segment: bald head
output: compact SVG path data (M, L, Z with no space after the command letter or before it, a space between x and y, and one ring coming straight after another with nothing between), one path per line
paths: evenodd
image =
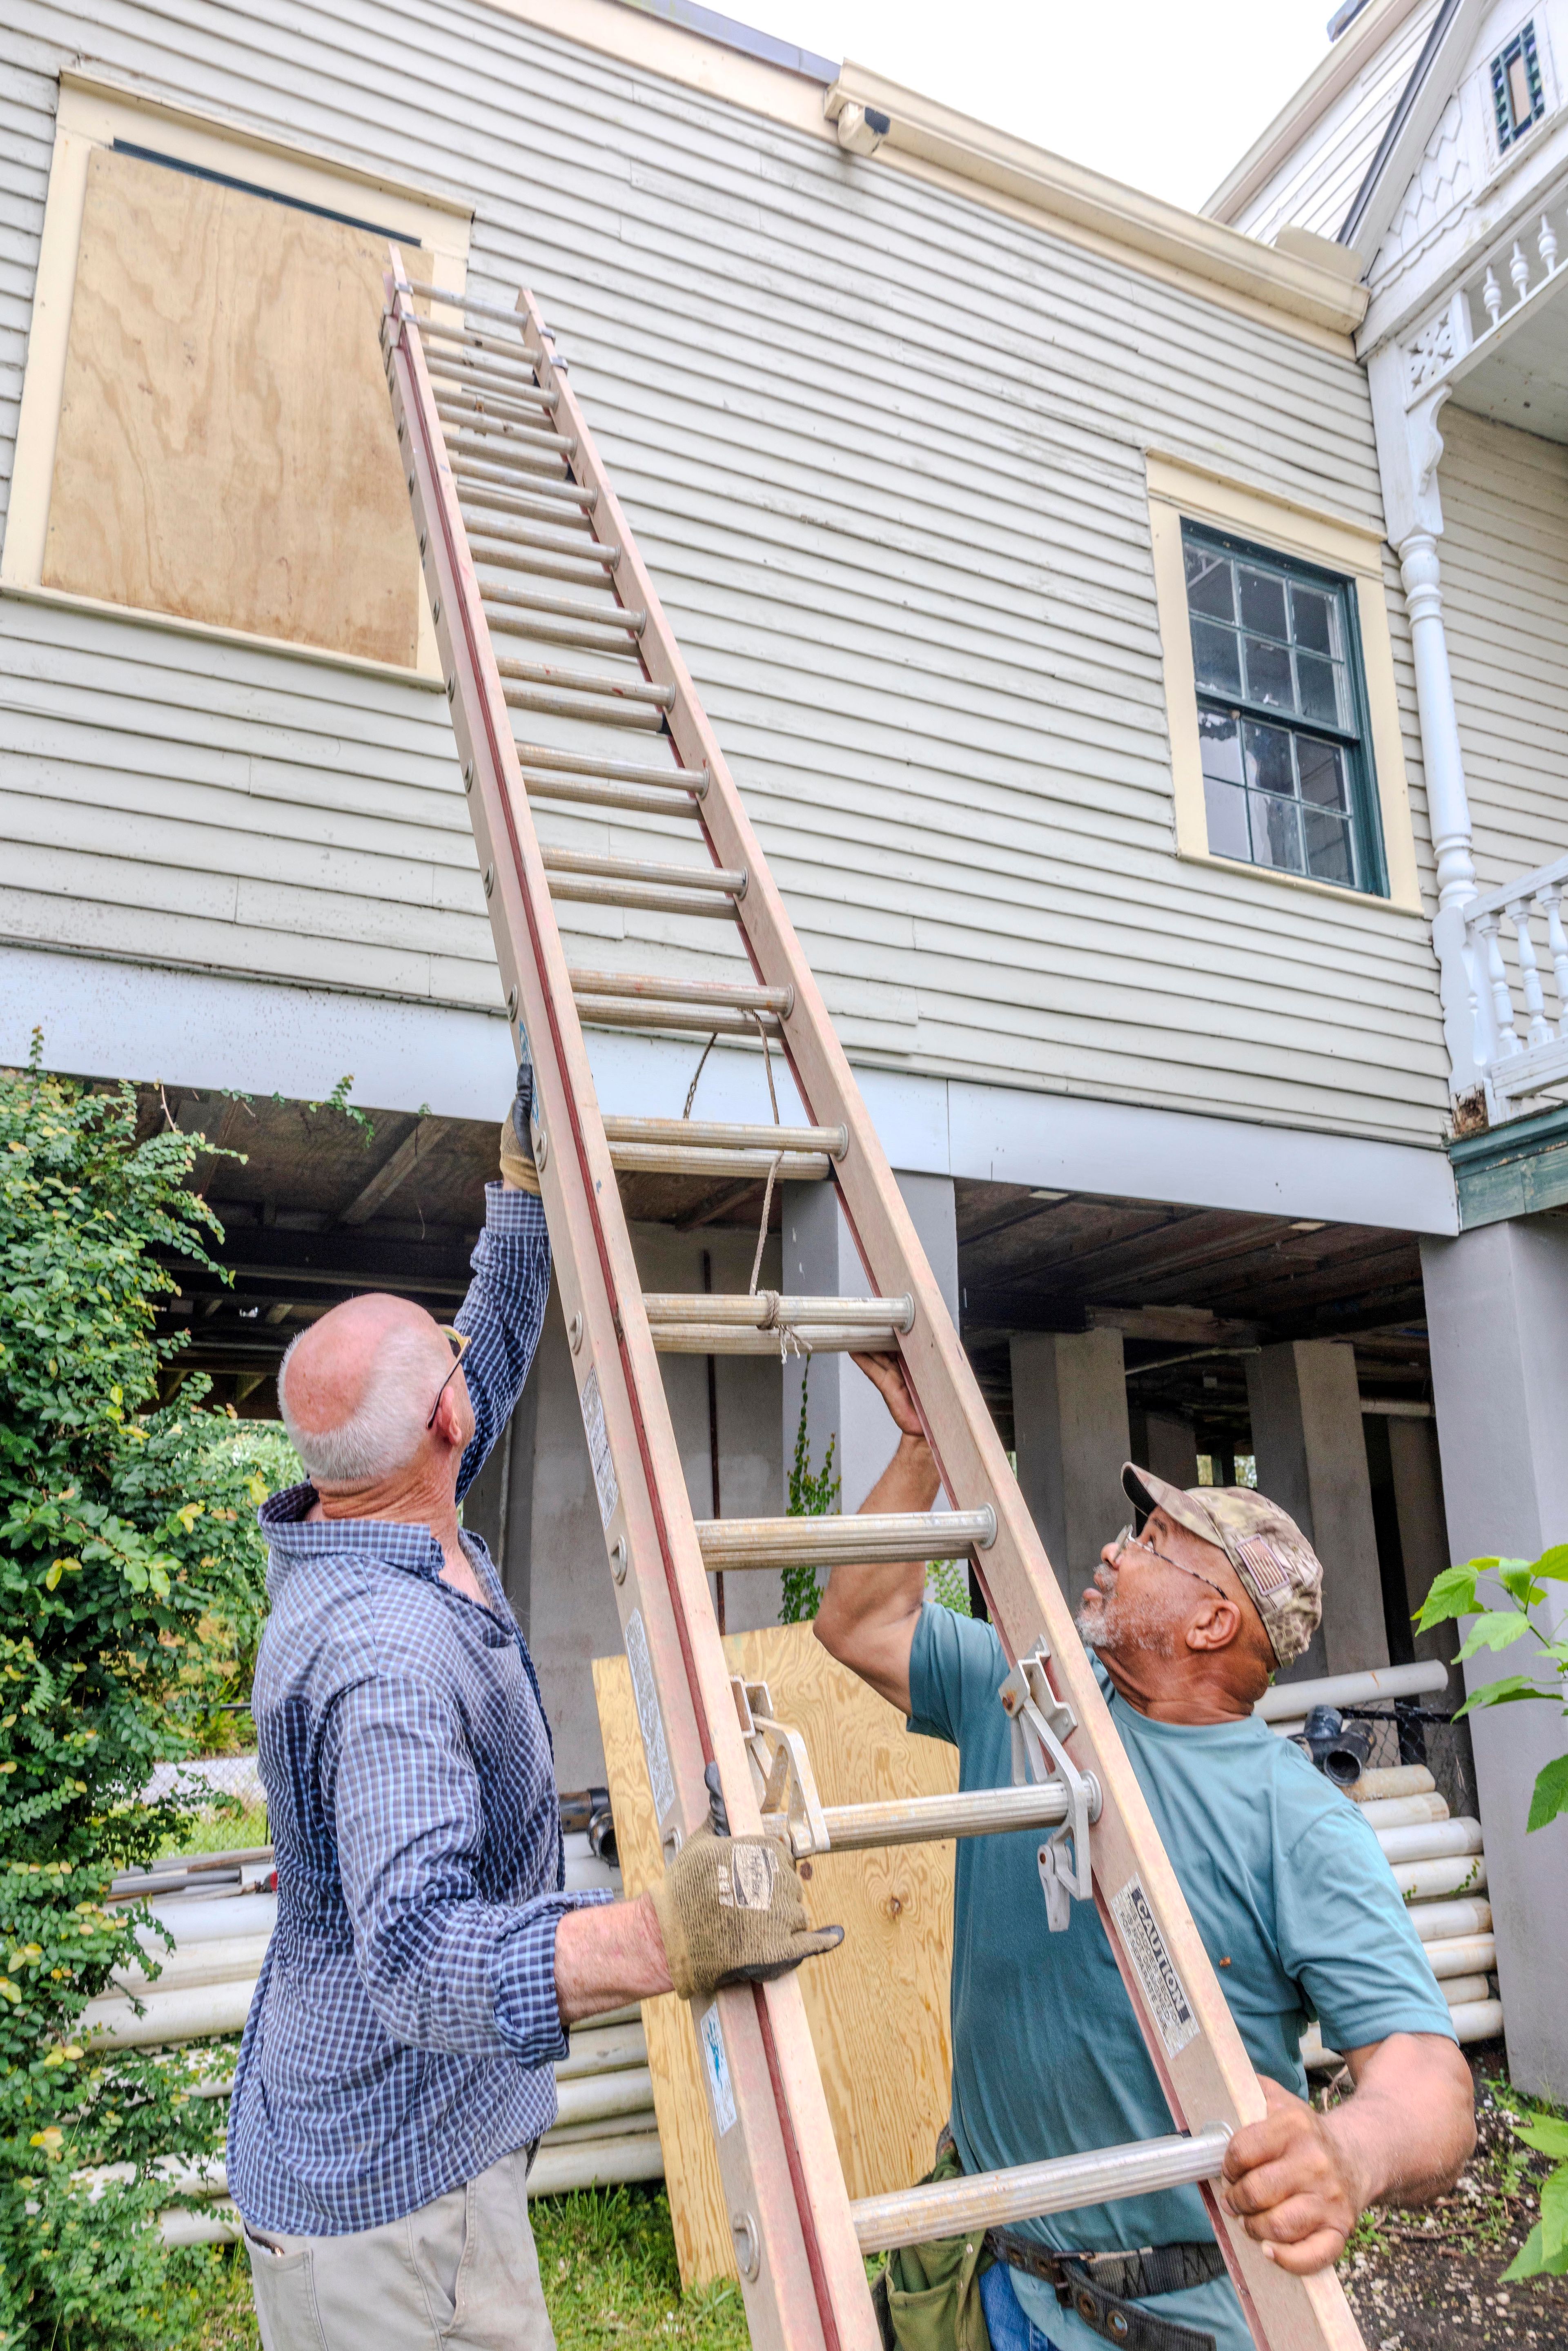
M357 1484L383 1478L411 1464L422 1447L432 1405L453 1364L448 1344L429 1313L409 1301L384 1294L370 1294L339 1304L294 1341L285 1355L278 1377L279 1405L287 1430L310 1479L325 1484Z

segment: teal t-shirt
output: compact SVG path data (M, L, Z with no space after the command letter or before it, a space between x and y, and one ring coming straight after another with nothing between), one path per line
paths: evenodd
M1255 2069L1300 2096L1307 2087L1299 2039L1311 2014L1321 2019L1325 2044L1343 2051L1402 2031L1454 2036L1448 2011L1370 1825L1296 1748L1254 1718L1217 1727L1154 1722L1117 1697L1097 1667L1111 1713ZM1094 1905L1074 1902L1067 1931L1048 1931L1033 1832L957 1842L952 1990L952 2131L966 2172L990 2170L1167 2135L1173 2122ZM956 1745L964 1790L1008 1785L1011 1777L1010 1726L997 1695L1009 1666L994 1629L927 1603L915 1631L911 1658L912 1730ZM1213 2238L1198 2189L1185 2189L1038 2219L1026 2231L1055 2250L1127 2250ZM1152 2303L1158 2316L1215 2333L1220 2351L1250 2351L1250 2335L1228 2278ZM1103 2351L1103 2341L1058 2304L1052 2288L1015 2270L1014 2285L1026 2314L1064 2351Z

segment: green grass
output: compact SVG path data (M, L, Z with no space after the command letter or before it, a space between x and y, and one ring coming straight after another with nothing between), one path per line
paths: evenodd
M643 2346L681 2346L681 2351L748 2351L749 2337L737 2285L721 2284L682 2297L667 2198L663 2189L622 2188L541 2199L530 2205L543 2287L560 2351L597 2351L597 2346L643 2351ZM182 2255L204 2285L198 2337L199 2351L260 2351L250 2296L248 2263L241 2247Z
M270 1842L266 1805L262 1804L235 1813L215 1812L190 1816L162 1844L160 1854L169 1856L235 1851L264 1845Z

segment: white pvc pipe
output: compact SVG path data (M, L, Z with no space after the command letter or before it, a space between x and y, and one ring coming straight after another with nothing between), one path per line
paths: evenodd
M148 1939L142 1943L150 1963L160 1966L155 1980L143 1967L130 1966L117 1970L112 1981L123 1991L143 1997L226 1982L257 1980L269 1938L262 1937L222 1938L179 1943L172 1952Z
M646 2066L558 2083L558 2124L561 2126L608 2120L652 2108L653 2086L650 2070Z
M1443 1980L1439 1986L1450 2010L1487 2001L1490 1995L1490 1984L1485 1971Z
M79 2031L89 2032L100 2043L123 2047L149 2046L205 2039L242 2031L256 1988L255 1980L163 1992L153 1990L141 2002L143 2012L139 2016L128 1997L100 1996L89 2002L79 2020Z
M619 2072L624 2068L647 2065L648 2054L644 2032L640 2024L630 2024L597 2032L575 2028L570 2034L569 2055L555 2065L557 2084L591 2075Z
M239 2214L232 2203L225 2202L200 2212L177 2208L168 2210L160 2214L160 2231L164 2244L172 2248L244 2241Z
M1312 1708L1322 1705L1336 1708L1380 1704L1396 1698L1412 1698L1446 1690L1449 1679L1448 1668L1437 1661L1387 1667L1313 1680L1277 1685L1265 1692L1253 1709L1255 1715L1270 1723L1303 1718Z
M657 2133L586 2141L555 2149L542 2146L527 2181L528 2199L566 2193L595 2187L650 2180L664 2177L664 2163Z
M1430 1770L1422 1765L1400 1765L1365 1771L1345 1792L1354 1802L1364 1805L1376 1800L1399 1798L1432 1793L1437 1786Z
M1503 2010L1500 2000L1478 2000L1449 2008L1449 2022L1461 2046L1499 2036L1503 2032ZM1338 2053L1323 2048L1319 2025L1314 2022L1301 2037L1301 2051L1303 2063L1312 2071L1334 2070L1343 2062Z
M1439 1981L1479 1973L1488 1974L1496 1969L1496 1938L1491 1933L1484 1933L1453 1938L1427 1943L1423 1946L1427 1959Z
M1479 1855L1482 1851L1482 1834L1479 1822L1472 1818L1437 1821L1406 1827L1396 1827L1377 1832L1377 1841L1390 1865L1432 1861L1458 1855Z
M1450 1816L1446 1799L1435 1793L1363 1800L1358 1806L1361 1814L1375 1830L1380 1831L1445 1821Z
M1490 1934L1492 1928L1491 1906L1484 1900L1416 1902L1408 1908L1407 1915L1419 1938L1426 1945L1452 1938Z
M1391 1865L1396 1889L1406 1905L1452 1896L1481 1894L1487 1887L1487 1864L1483 1854Z

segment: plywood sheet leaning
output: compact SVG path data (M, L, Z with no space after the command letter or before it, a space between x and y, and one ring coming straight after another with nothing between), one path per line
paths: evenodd
M412 667L417 653L418 559L378 340L385 241L375 234L109 148L90 155L43 571L45 585L120 604Z
M814 1922L844 1925L844 1945L800 1971L806 2011L850 2196L856 2198L909 2185L931 2168L936 2135L947 2116L951 2066L949 2012L954 1849L951 1842L819 1857L803 1889ZM808 1625L727 1636L724 1654L735 1673L768 1683L779 1716L803 1733L827 1804L954 1792L958 1782L956 1752L942 1742L910 1736L899 1714L824 1652ZM684 2285L737 2273L689 2011L672 1996L643 2005L679 2263ZM661 1870L659 1843L625 1657L594 1660L594 1680L625 1892L643 1892Z

